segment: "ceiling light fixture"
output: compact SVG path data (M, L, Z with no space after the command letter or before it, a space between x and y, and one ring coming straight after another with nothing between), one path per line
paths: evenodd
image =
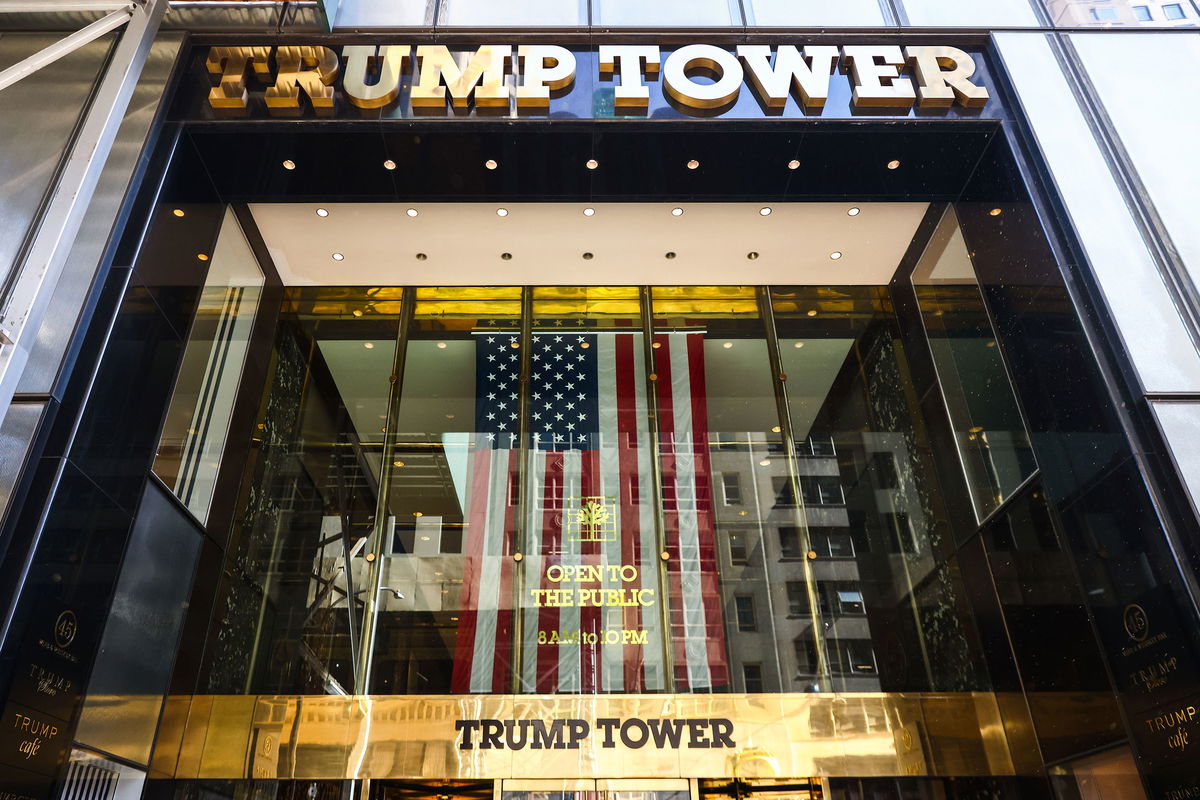
M758 259L759 255L758 251L752 251L747 253L747 260L754 260Z
M427 259L427 253L419 252L415 254L416 260L423 261Z
M856 216L860 213L861 209L858 207L852 207L846 212L850 216Z
M686 162L686 167L690 170L694 170L700 167L700 161L693 159Z
M360 309L354 309L351 314L355 317L362 317L364 312Z
M592 260L594 256L593 253L589 252L584 252L581 257L585 260Z
M725 341L722 346L726 349L730 349L733 347L733 343L729 341Z
M900 167L901 162L898 160L893 160L888 162L887 167L890 170L894 170Z
M296 163L289 159L282 161L283 168L290 171L296 169Z
M489 170L494 170L498 168L498 162L493 159L489 159L484 162L485 168Z
M512 259L512 254L508 252L503 252L501 255L501 259L506 261Z
M759 209L759 214L764 217L769 216L772 212L772 208L768 207L763 207Z
M496 211L497 216L502 217L506 217L509 213L506 208L498 208Z
M595 212L594 208L589 207L583 209L583 215L589 217L594 216Z
M318 217L324 218L329 216L329 211L324 208L318 208L314 211Z
M414 217L418 216L418 210L414 208L408 208L406 211L407 216Z
M175 217L181 217L185 216L184 210L179 208L175 208L172 212Z
M599 164L596 159L589 159L586 163L586 167L590 170L594 170L598 168Z
M390 159L386 159L383 163L384 168L387 170L392 171L396 169L396 162Z
M795 159L791 159L787 164L787 168L790 170L797 170L800 166L800 161Z
M676 257L676 253L673 251L669 251L665 253L665 258L669 259L673 259Z
M445 342L437 342L436 347L439 349L446 349L447 347L447 343Z
M771 462L769 459L764 459L759 462L760 467L761 466L770 466Z
M209 261L209 256L204 253L197 253L197 259L201 261Z
M365 349L374 349L375 345L373 342L364 342L363 345Z
M339 262L344 260L344 254L337 252L331 254L332 259Z
M840 259L843 255L841 251L833 251L830 255L831 260L836 260Z
M801 341L796 341L793 346L798 349L804 347L805 342Z
M813 317L817 316L818 312L816 309L811 309L805 313L808 315L806 316Z
M676 207L671 210L671 215L678 217L684 213L683 209L679 207Z
M403 467L406 463L400 460L397 460L393 462L393 466L398 467Z
M988 213L992 216L999 216L1003 211L999 208L992 208Z

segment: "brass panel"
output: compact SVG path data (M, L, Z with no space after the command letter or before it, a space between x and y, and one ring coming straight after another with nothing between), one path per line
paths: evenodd
M862 693L811 694L344 696L204 696L168 698L173 722L164 728L155 757L155 770L183 779L302 778L312 779L389 778L522 780L743 778L766 779L798 776L843 777L918 775L967 776L1016 774L1000 713L1000 697L987 693L907 694ZM498 735L502 745L509 734L522 748L484 746L477 726L467 742L455 723L483 720L509 721ZM530 747L535 724L564 734L558 747ZM569 720L577 720L576 746L570 748ZM720 738L725 719L731 726L724 745ZM182 736L179 729L185 705L189 707ZM674 742L664 731L677 731Z

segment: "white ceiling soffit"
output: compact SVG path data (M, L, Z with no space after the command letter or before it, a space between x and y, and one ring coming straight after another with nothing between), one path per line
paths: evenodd
M730 285L880 285L889 282L925 212L927 203L839 203L774 203L765 216L762 203L697 203L683 204L619 203L587 205L578 203L448 204L405 205L392 203L253 204L252 211L285 285Z

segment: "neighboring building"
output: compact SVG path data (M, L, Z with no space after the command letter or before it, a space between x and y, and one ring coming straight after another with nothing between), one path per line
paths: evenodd
M690 0L324 0L25 0L0 4L0 696L0 800L997 800L1180 800L1200 795L1200 239L1196 211L1200 9L1190 0Z

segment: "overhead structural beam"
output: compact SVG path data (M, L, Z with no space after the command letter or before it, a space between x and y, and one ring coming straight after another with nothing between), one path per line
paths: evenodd
M0 91L29 75L129 22L133 15L135 6L125 3L123 7L118 9L0 72ZM6 13L12 9L5 8Z
M125 8L131 5L130 0L93 0L89 2L85 0L76 1L58 0L28 0L24 2L17 0L6 0L0 7L0 13L89 12L98 12L111 11Z
M116 137L165 11L167 0L146 0L144 4L131 6L131 16L120 12L128 21L63 160L59 176L49 196L23 259L14 268L15 273L6 284L8 290L0 300L0 414L6 414L16 387L78 231Z

